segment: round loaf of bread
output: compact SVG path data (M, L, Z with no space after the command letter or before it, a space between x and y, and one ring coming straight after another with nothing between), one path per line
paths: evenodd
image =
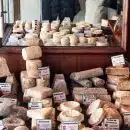
M74 34L73 34L69 36L70 42L70 46L77 46L77 45L79 41L78 37Z
M82 44L87 43L87 39L84 37L79 37L79 42Z
M61 30L60 33L61 36L66 36L64 35L70 34L70 30L68 29L63 29L65 30Z
M53 35L53 42L56 43L61 43L61 41L62 35L61 37L60 32L55 32Z

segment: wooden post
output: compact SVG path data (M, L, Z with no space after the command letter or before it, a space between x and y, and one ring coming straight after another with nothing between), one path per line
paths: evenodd
M4 33L4 16L2 12L3 12L3 0L0 0L0 38L2 38Z

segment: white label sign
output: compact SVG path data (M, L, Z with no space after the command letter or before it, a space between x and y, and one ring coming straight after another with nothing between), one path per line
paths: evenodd
M50 75L50 68L48 67L41 67L43 68L39 68L39 77L43 77L49 75Z
M82 101L83 99L83 104L87 104L85 105L89 104L88 105L92 103L92 102L96 100L96 99L95 95L91 94L86 94L88 95L81 95L83 96L82 99L83 97Z
M5 128L3 124L2 120L0 120L0 130L3 130Z
M120 126L119 123L119 119L105 119L103 125L104 128L112 129L116 130L114 129L119 130Z
M42 107L42 103L40 102L31 102L29 103L28 104L28 109L41 109Z
M36 125L36 130L52 130L52 124L51 120L37 120Z
M118 66L126 64L125 63L125 59L123 54L121 55L119 55L111 57L112 65L114 66Z
M78 123L72 122L65 122L61 124L61 130L78 130L79 128L78 127Z
M11 93L11 88L12 88L10 84L8 83L0 83L0 88L3 93Z
M127 125L130 125L130 113L124 113L123 115L124 119L124 123Z
M66 97L65 93L61 92L56 92L58 93L53 93L54 102L57 103L62 103L60 102L66 101Z

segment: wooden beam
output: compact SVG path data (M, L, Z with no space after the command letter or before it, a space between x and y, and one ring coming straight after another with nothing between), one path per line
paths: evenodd
M20 20L20 0L13 0L14 2L14 21L18 20L19 18Z

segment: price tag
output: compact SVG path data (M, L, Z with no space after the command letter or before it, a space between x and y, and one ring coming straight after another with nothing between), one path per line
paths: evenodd
M121 55L119 55L111 57L112 65L114 66L118 66L126 64L125 63L125 59L123 54Z
M39 68L39 77L43 77L49 75L50 75L50 68L48 67L41 67L43 68Z
M72 122L65 122L61 124L61 130L78 130L79 128L78 123Z
M125 124L130 126L130 113L125 113L123 114L124 120L124 122Z
M103 128L107 129L118 130L119 130L120 126L119 123L119 119L105 119L103 123Z
M66 97L65 93L61 92L56 92L58 93L53 93L54 102L56 103L60 103L66 101Z
M41 102L32 102L28 103L28 109L41 109L43 107Z
M51 120L37 120L36 125L36 130L52 130L52 124Z
M5 127L4 126L2 120L0 120L0 130L4 130Z
M12 89L11 85L8 83L0 83L0 88L3 93L11 93L11 89Z
M83 104L90 105L93 101L97 100L96 99L95 95L91 94L86 94L88 95L82 95L82 98Z

